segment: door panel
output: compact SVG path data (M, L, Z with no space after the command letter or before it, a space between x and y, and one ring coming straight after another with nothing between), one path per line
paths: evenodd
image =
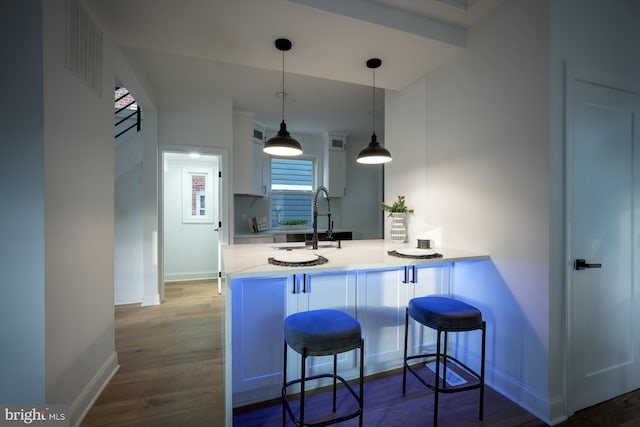
M638 203L637 199L638 135L638 115L640 111L640 96L588 83L575 81L567 130L568 134L569 236L569 248L571 259L583 259L594 268L572 269L569 275L569 369L572 409L578 410L640 387L638 340L634 331L639 324L638 319L637 287L634 282L634 272L637 268L637 223Z

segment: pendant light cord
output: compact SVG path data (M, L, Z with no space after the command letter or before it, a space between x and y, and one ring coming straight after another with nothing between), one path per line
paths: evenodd
M282 120L284 123L284 106L285 102L284 77L284 49L282 52Z
M372 96L373 102L373 108L372 112L373 122L373 132L375 135L375 113L376 115L375 108L375 69L376 68L372 69L373 75L373 88L372 86L373 92L373 98Z

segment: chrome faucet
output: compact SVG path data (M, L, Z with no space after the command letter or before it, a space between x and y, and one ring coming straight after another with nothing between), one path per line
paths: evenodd
M317 232L318 224L318 199L320 192L324 192L326 197L328 207L328 211L326 215L328 218L328 225L327 236L330 240L332 238L333 224L331 220L331 216L330 201L328 191L325 186L319 186L316 190L314 194L313 203L313 232L312 249L318 249L318 230Z

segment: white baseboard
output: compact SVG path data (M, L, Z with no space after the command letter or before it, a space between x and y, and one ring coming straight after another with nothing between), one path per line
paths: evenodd
M144 295L142 301L141 306L159 305L161 303L160 301L160 297L158 292L153 293L148 295Z
M121 305L130 304L141 303L142 299L143 299L141 294L135 293L137 294L128 293L130 294L116 294L114 298L115 302L114 300L115 305Z
M78 427L86 416L93 405L111 379L115 374L119 368L117 353L114 351L109 357L83 390L70 406L70 426Z
M550 420L549 425L556 425L567 420L569 415L573 415L567 413L567 404L566 399L562 396L556 396L555 398L551 398Z
M551 425L550 418L550 412L551 402L547 397L532 389L526 385L492 367L487 366L485 378L487 384L547 424Z
M550 420L551 400L545 396L487 362L485 364L485 383L492 388L529 412L547 424L552 425ZM461 352L456 355L462 362L472 367L480 366L480 357L474 353L464 352L463 347Z
M217 279L218 275L218 271L204 271L202 272L194 272L172 273L165 273L164 278L165 282L184 281L209 280Z

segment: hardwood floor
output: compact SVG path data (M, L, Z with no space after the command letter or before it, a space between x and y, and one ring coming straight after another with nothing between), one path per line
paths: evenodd
M164 303L156 306L141 307L137 305L117 306L115 316L115 345L119 357L120 369L105 389L83 422L82 427L101 426L218 426L224 425L223 342L224 332L222 323L224 303L224 296L218 296L216 282L185 282L167 284Z
M223 350L224 334L223 322L224 296L217 295L216 282L184 282L167 284L165 302L159 306L141 307L137 305L117 306L115 316L116 348L121 366L83 422L81 427L104 426L177 426L224 426ZM401 376L397 371L366 378L364 427L431 426L434 395L409 377L407 395L403 397L401 391ZM471 426L542 427L544 423L495 391L487 387L484 422L477 420L477 390L441 397L439 426ZM560 427L640 427L640 390L576 413ZM272 401L235 410L234 427L282 426L280 401ZM353 419L340 425L345 426L358 425ZM322 394L313 402L321 404Z

